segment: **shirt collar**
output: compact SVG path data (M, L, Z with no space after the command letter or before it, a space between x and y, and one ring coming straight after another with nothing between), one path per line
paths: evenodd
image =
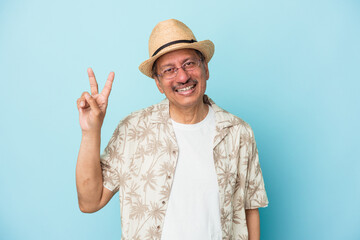
M220 128L221 129L230 127L241 123L241 120L225 110L216 105L214 101L206 95L204 95L204 102L206 102L213 108L215 115L216 122L216 126ZM151 123L164 124L171 124L171 119L169 113L169 101L166 97L165 99L160 102L161 103L156 104L152 110L152 114L150 115L150 119L149 119Z

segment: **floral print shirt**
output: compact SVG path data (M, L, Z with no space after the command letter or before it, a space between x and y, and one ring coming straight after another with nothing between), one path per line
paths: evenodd
M103 153L101 158L104 186L114 192L119 191L121 219L122 240L137 240L152 239L160 240L178 156L178 148L169 113L169 101L166 99L161 102L139 111L132 113L120 122ZM258 153L253 132L250 126L241 119L220 108L209 98L205 94L204 101L211 105L215 113L216 123L213 152L216 173L219 186L221 223L223 240L241 239L248 239L245 209L253 209L268 206L268 201L258 157Z

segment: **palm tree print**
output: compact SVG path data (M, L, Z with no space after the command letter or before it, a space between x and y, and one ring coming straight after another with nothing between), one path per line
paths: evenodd
M148 206L144 203L141 201L137 201L131 206L131 210L130 217L132 219L138 220L142 220L145 216L145 214L148 210Z
M114 191L119 191L122 225L122 239L153 239L160 240L167 206L171 192L171 187L174 179L179 151L169 113L169 101L166 99L160 103L131 114L120 122L101 157L104 186ZM267 206L268 202L258 157L258 153L253 132L250 126L242 120L217 106L212 100L207 99L215 112L216 126L214 140L213 157L219 190L221 224L223 240L242 239L247 239L248 235L246 226L245 209Z

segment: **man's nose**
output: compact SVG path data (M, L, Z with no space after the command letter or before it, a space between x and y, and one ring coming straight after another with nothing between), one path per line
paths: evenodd
M185 83L189 80L190 76L188 72L186 72L183 68L179 68L178 71L176 78L177 82L184 83Z

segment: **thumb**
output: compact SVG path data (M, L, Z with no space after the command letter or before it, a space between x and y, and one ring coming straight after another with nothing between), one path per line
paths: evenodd
M89 103L91 110L93 110L95 114L99 114L101 111L96 101L89 93L85 93L85 98L88 103Z

